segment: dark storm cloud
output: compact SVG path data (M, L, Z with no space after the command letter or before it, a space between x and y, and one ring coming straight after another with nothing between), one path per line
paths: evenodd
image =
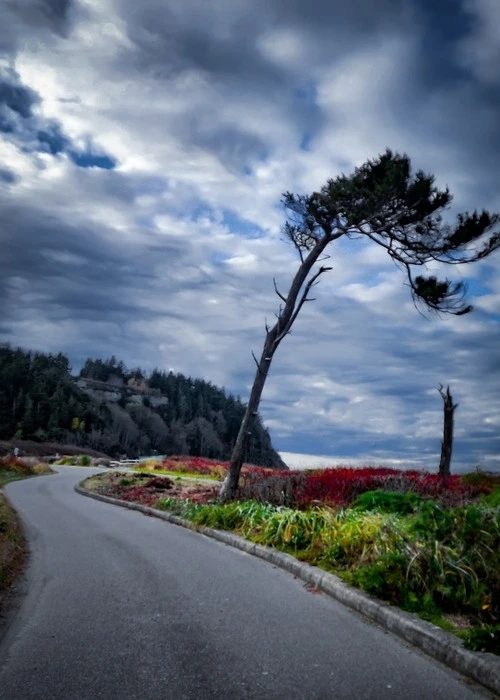
M71 25L71 12L74 5L73 0L7 0L0 4L0 44L0 55L15 56L17 51L28 45L53 34L61 36L67 36Z
M47 319L86 319L95 320L129 318L136 314L143 320L155 317L141 302L150 282L149 270L156 253L143 242L132 257L130 245L124 247L115 235L104 236L106 228L93 226L76 216L73 222L54 212L44 211L43 207L24 207L22 211L11 202L0 197L2 213L0 273L0 310L4 320L17 317L21 307L28 303L30 308L42 310ZM183 244L166 243L161 248L163 258L172 260L182 254Z
M268 63L257 50L256 41L262 33L284 28L300 29L310 36L316 45L312 55L325 63L341 53L354 42L358 44L386 31L398 30L411 22L411 14L406 11L407 3L396 0L380 0L376 4L366 0L338 3L326 3L322 0L313 0L306 4L299 0L284 0L224 3L216 7L188 1L181 4L172 0L165 2L148 1L140 4L125 1L121 3L128 25L129 36L141 50L141 60L158 70L157 76L195 67L225 79L231 76L240 81L243 89L247 80L263 89L279 80L282 72Z
M380 45L393 37L414 42L419 61L412 66L412 74L391 101L390 113L418 137L455 149L457 143L462 144L460 166L477 185L468 188L468 206L473 206L478 196L483 203L496 194L496 178L485 178L484 173L498 173L497 153L500 149L500 129L497 116L500 97L500 88L479 85L456 58L456 45L471 29L471 16L457 0L445 0L438 6L430 0L385 0L375 3L365 0L337 3L291 1L287 0L223 3L215 7L194 2L133 2L123 0L121 6L129 37L138 49L118 57L123 70L135 69L162 82L191 69L199 71L221 88L280 104L287 117L302 133L302 148L309 150L315 134L323 128L332 129L332 121L327 126L320 110L315 109L313 73L333 65L338 58L366 47ZM203 114L192 114L190 120L179 120L179 137L200 144L232 168L242 159L259 159L270 148L241 126L202 128ZM263 55L259 41L272 31L296 30L305 40L305 54L298 63L276 62ZM296 99L301 92L309 91L307 99ZM211 108L216 116L218 107L215 103Z
M220 92L221 104L214 103L209 106L212 123L217 123L217 114L224 105L226 91L237 94L250 103L260 99L264 103L280 105L284 118L302 133L297 143L307 150L315 132L325 125L324 115L316 107L314 99L315 85L308 72L328 65L355 45L373 41L385 31L393 32L409 24L409 16L398 0L384 0L375 6L367 0L350 3L325 3L320 0L305 4L301 2L227 2L215 7L192 2L153 2L133 3L127 0L121 3L123 17L127 24L128 36L138 49L133 52L127 50L115 58L121 72L134 71L166 84L176 76L193 70L202 73ZM267 154L270 146L246 130L246 125L206 127L207 113L193 112L187 121L184 114L177 125L179 139L200 144L233 169L241 170L241 159L258 160ZM261 41L274 30L298 31L304 42L305 52L302 58L298 57L299 64L273 61L262 52Z
M70 11L74 0L8 0L5 4L5 11L19 18L28 26L33 28L46 27L53 31L62 33L66 30L70 17Z

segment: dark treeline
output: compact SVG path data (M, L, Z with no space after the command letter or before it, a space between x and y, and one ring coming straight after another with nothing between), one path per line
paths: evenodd
M132 457L147 454L187 454L228 460L235 441L245 408L241 401L206 381L156 369L148 374L139 368L129 370L113 356L107 360L87 359L78 377L72 377L68 358L62 354L51 355L14 348L0 345L0 440L19 439L66 443L99 450L112 456L125 455ZM272 447L269 435L259 419L253 432L246 460L255 464L279 467L284 466Z

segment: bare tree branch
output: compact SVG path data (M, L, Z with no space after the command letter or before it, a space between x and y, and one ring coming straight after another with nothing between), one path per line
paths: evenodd
M273 282L275 291L277 295L281 298L284 303L288 302L287 301L286 297L279 292L277 288L276 280L273 276Z
M312 300L306 298L312 286L314 286L320 275L333 269L330 267L322 266L310 279L307 283L300 299L292 315L280 335L278 335L274 342L276 346L280 343L284 336L289 333L290 329L298 315L305 301Z

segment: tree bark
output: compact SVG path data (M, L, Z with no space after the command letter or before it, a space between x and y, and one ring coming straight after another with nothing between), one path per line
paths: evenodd
M280 343L289 332L303 304L309 300L307 296L311 288L322 273L332 268L320 267L316 273L308 279L309 273L328 244L342 234L337 233L326 236L318 241L301 264L292 282L287 297L282 296L276 289L277 294L284 301L284 306L277 315L278 319L276 323L272 328L268 328L261 357L257 364L257 369L246 409L231 456L228 472L219 493L219 501L224 502L235 498L237 492L240 472L245 458L246 449L258 411L259 404L273 356Z
M439 467L439 476L446 477L450 475L450 467L452 454L453 442L454 412L458 404L453 404L453 400L448 386L444 393L442 384L438 390L443 400L444 417L443 430L443 438L441 444L441 453Z
M258 414L258 409L261 397L274 352L277 346L273 347L273 329L267 333L261 357L256 372L249 399L246 409L231 456L228 473L222 485L218 498L223 502L233 499L236 495L238 487L240 471L245 459L247 447L255 420Z

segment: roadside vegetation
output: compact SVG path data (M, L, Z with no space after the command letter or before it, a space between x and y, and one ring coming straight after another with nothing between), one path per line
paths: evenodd
M380 468L341 468L301 472L279 472L248 466L244 467L237 501L221 504L218 499L218 484L199 483L185 476L224 479L228 463L185 457L147 463L142 473L105 473L85 483L89 489L123 500L137 502L182 516L195 525L230 530L255 542L290 553L302 560L336 574L345 581L395 605L415 613L459 635L470 649L500 654L500 477L479 471L463 476L440 477L423 472ZM168 477L165 472L182 476Z
M12 584L22 567L25 554L25 545L19 521L15 512L7 501L2 492L2 488L9 482L37 475L51 472L47 465L40 463L35 459L29 458L17 459L11 456L0 458L0 604L7 588Z

